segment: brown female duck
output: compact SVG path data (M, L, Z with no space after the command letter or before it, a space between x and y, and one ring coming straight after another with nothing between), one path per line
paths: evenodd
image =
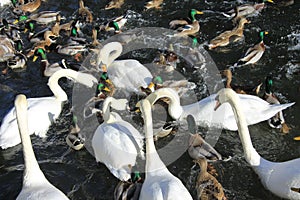
M147 4L145 6L146 10L153 8L157 9L161 9L161 5L163 2L163 0L154 0L147 2Z
M79 0L79 5L78 14L85 19L86 22L91 23L93 22L93 16L90 10L89 9L89 8L84 6L84 2L83 0Z
M232 30L229 30L222 33L216 37L211 40L209 46L208 44L209 49L213 49L221 46L222 47L226 46L232 43L243 40L244 38L243 29L244 31L244 25L247 23L251 23L245 18L241 18L239 21L238 25Z
M120 7L124 4L124 0L114 0L110 1L105 7L105 10L107 10L115 8L122 8Z
M193 161L196 163L200 166L200 171L198 175L196 185L197 195L197 199L200 200L226 200L226 197L224 193L222 185L220 184L216 178L207 172L207 161L205 158L201 158Z

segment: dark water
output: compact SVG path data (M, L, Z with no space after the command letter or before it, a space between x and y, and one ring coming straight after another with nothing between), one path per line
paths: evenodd
M263 81L267 75L273 75L276 93L282 103L291 102L297 102L294 106L284 111L285 120L292 129L288 135L282 135L279 130L272 129L264 122L250 127L251 138L256 149L264 158L273 161L284 161L300 157L300 144L291 138L300 134L299 120L300 64L300 23L299 1L291 6L281 7L270 5L260 15L251 17L251 24L246 25L245 32L245 43L241 48L232 50L228 52L209 52L220 70L224 69L236 62L248 48L258 41L258 31L265 30L269 32L264 41L268 47L263 57L255 67L246 66L235 70L233 75L237 84L253 84ZM47 138L42 139L35 136L31 136L34 149L41 168L50 182L63 191L71 199L112 199L113 191L118 181L110 173L104 165L96 163L94 157L85 149L65 155L68 149L65 139L71 119L70 111L71 103L66 103L60 118L50 127ZM145 12L143 10L144 1L127 0L121 9L107 11L103 9L108 1L89 0L84 3L92 10L97 22L101 23L113 17L128 13L130 17L124 31L139 27L167 27L170 20L186 16L189 9L194 8L204 11L204 15L198 16L201 27L199 38L199 43L205 43L223 31L232 28L231 22L219 13L242 3L252 3L244 1L165 1L162 10L157 11L153 10ZM214 147L225 157L234 156L229 162L213 163L218 173L218 179L223 186L228 199L280 199L264 189L258 177L244 159L242 146L236 132L224 131ZM47 86L47 78L41 77L38 63L29 62L26 71L18 72L11 72L6 76L0 76L1 89L0 94L0 121L12 106L16 94L23 93L30 97L51 96L51 92ZM22 187L23 160L22 156L21 145L0 151L0 199L15 199ZM181 157L168 166L169 170L182 180L191 193L195 194L194 188L195 178L199 170L197 167L192 169L193 163L186 152ZM53 1L49 0L41 5L40 10L59 10L68 20L78 7L77 0ZM131 54L144 63L153 60L153 51L149 51ZM73 83L62 79L61 85L71 97ZM50 53L47 59L55 61L59 59L55 53ZM199 85L197 97L201 97L207 95ZM159 141L157 145L163 145L173 138L167 137ZM112 35L101 33L98 38L103 41ZM186 78L195 80L192 73L185 73ZM178 135L184 135L184 131L179 131Z

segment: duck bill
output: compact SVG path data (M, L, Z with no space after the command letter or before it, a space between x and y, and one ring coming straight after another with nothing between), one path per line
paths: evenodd
M110 79L106 79L108 80L105 80L105 82L112 85L112 83Z
M204 14L204 13L200 11L196 11L196 14Z
M107 92L108 92L112 91L107 87L106 86L103 90Z
M154 92L155 88L155 84L152 82L148 85L148 89L152 92Z
M19 21L17 18L13 23L13 24L17 24Z
M300 136L296 137L294 137L294 140L299 141L300 141Z
M267 2L271 3L275 3L274 2L273 0L267 0Z
M34 56L32 60L34 63L38 58L38 56Z

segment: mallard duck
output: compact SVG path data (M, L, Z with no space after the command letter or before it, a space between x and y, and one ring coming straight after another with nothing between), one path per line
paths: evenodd
M161 9L161 6L160 6L163 2L163 0L151 0L153 1L148 1L145 6L146 10L153 8L157 9Z
M59 54L66 55L75 56L82 53L82 52L86 52L87 50L86 45L84 44L67 44L65 45L58 45L56 48L56 49Z
M222 105L226 103L234 110L234 117L238 125L239 123L238 131L242 146L243 146L245 160L253 169L260 179L261 182L265 188L274 194L282 198L287 199L300 199L300 158L295 159L282 162L274 162L267 160L260 156L254 147L253 147L247 123L245 112L243 111L247 106L240 101L239 95L235 93L232 89L226 88L220 90L217 94L216 99L216 104L215 111Z
M142 87L142 86L140 87L141 91L142 91L148 95L158 89L163 88L171 88L175 90L178 94L180 97L186 94L187 92L192 90L196 88L196 84L187 80L184 79L180 80L171 80L163 81L161 77L160 76L156 76L154 77L153 77L152 81L148 86L147 88Z
M215 105L214 99L217 94L213 94L197 102L188 105L180 106L180 98L175 90L168 88L160 88L152 93L146 97L152 105L160 98L169 98L170 102L168 108L168 113L172 118L181 122L186 122L186 117L189 115L193 115L197 123L202 126L208 127L212 126L229 130L236 131L238 127L235 121L233 113L228 104L224 104L221 108L214 112L213 109ZM269 119L277 113L282 110L293 105L295 103L279 104L270 104L259 97L252 95L242 94L238 94L242 102L245 107L244 112L247 118L248 125L255 124Z
M57 37L59 36L61 25L60 27L61 15L59 14L57 14L56 18L56 22L55 23L52 27L51 30L53 34Z
M260 42L252 47L249 48L246 52L243 58L239 59L238 63L233 66L243 65L254 64L259 61L262 56L264 53L266 48L263 40L265 35L269 33L265 31L261 31L259 34L261 39Z
M283 116L283 112L281 111L280 111L273 117L268 120L269 127L281 129L282 133L286 134L289 133L290 128L287 125ZM280 104L279 100L278 99L273 92L273 79L269 76L267 76L265 82L265 92L263 98L265 100L269 103L272 104Z
M222 186L214 176L207 172L207 162L206 158L200 158L196 160L193 161L198 164L200 168L200 171L197 177L196 187L197 193L197 199L200 200L214 200L212 199L221 200L226 200L226 197Z
M201 137L197 130L196 123L194 118L192 115L188 115L187 117L188 127L189 131L191 134L189 141L188 153L192 159L197 160L203 158L208 159L211 161L222 160L222 156L208 143Z
M232 71L230 69L226 69L222 71L222 75L226 76L226 88L230 88L234 90L236 92L240 94L245 94L258 95L260 91L260 89L262 85L262 83L256 86L247 86L235 85L231 83L232 81Z
M122 8L120 7L124 4L124 0L112 0L105 6L105 10L107 10L115 8Z
M95 156L97 162L104 163L106 166L115 177L122 181L127 181L130 179L131 167L129 166L135 166L136 162L137 154L142 158L144 157L143 146L143 137L136 128L135 128L128 122L123 120L120 115L115 112L111 112L110 109L111 104L116 104L117 101L112 97L107 97L104 101L102 111L104 122L98 126L93 136L92 141L92 146Z
M223 47L236 42L240 41L244 39L244 33L243 35L244 25L247 23L251 23L245 18L241 18L239 21L238 25L232 30L229 30L222 33L216 37L211 40L208 46L210 48L208 49L213 49L217 47Z
M91 44L93 47L97 47L101 44L100 43L97 38L98 32L94 27L92 30L92 40Z
M160 53L158 58L155 58L153 62L158 65L158 66L163 67L166 72L170 72L174 70L177 66L177 63L179 63L179 59L177 55L173 52L169 51L165 51Z
M252 5L248 4L241 5L229 11L227 15L226 13L225 16L230 17L246 17L255 14L259 13L264 7L265 9L265 4L266 2L275 3L271 0L262 0L262 2L260 3L256 3Z
M69 129L69 133L66 138L66 143L73 149L78 151L84 147L84 144L85 140L80 133L80 127L78 125L78 120L76 115L73 115L72 122L72 124Z
M27 61L27 57L23 54L24 53L16 52L14 56L8 60L7 65L9 68L14 69L23 69L26 67Z
M125 16L122 16L118 17L112 20L106 24L105 29L107 31L115 31L113 32L117 34L122 32L121 31L121 30L123 26L124 26L127 21L127 18L123 17Z
M34 21L39 24L47 24L56 21L57 15L59 14L59 10L58 12L54 11L42 11L38 13L34 13L28 16L24 15L18 16L20 17L13 22L14 24L21 23L26 23L32 21Z
M31 115L29 115L28 108L28 104L25 95L20 94L16 97L15 102L15 108L17 121L19 132L19 136L21 139L23 147L24 166L23 184L21 192L18 195L16 199L18 200L27 199L57 199L66 200L69 198L65 194L49 182L41 170L34 154L30 138L30 119Z
M20 14L28 12L32 13L33 12L37 10L41 5L42 0L36 0L32 1L29 1L28 3L20 5L14 8L13 11L15 13Z
M144 120L144 128L146 143L146 158L145 175L145 179L141 191L139 199L148 200L158 199L187 200L191 200L193 199L189 192L181 181L180 179L179 179L170 172L160 158L156 150L153 138L153 124L152 119L151 106L148 100L144 99L140 101L140 109L142 113Z
M51 32L53 31L45 31L44 36L44 40L38 42L34 44L33 45L32 49L28 52L26 56L29 57L33 56L36 50L38 49L42 49L47 50L45 49L51 45L51 44L55 42L55 40L50 39L53 37L57 37Z
M103 98L106 98L108 96L113 96L115 92L115 87L114 85L109 78L107 72L102 72L102 74L101 74L97 88L97 95L95 95ZM104 94L104 97L103 96Z
M28 17L30 18L28 19L36 21L39 24L48 24L52 22L55 22L57 18L57 16L59 13L59 11L40 11L42 12L32 14Z
M173 20L169 23L170 27L170 28L174 28L179 25L180 27L176 30L180 32L178 33L177 33L173 36L184 36L193 35L197 33L200 29L200 26L198 21L196 20L195 15L198 14L202 14L204 13L195 9L191 9L189 12L189 18L186 20Z
M93 21L93 16L91 12L88 7L86 7L84 6L84 2L83 0L79 0L79 5L78 14L83 18L85 22L92 23Z
M29 126L29 134L35 134L41 137L46 137L47 130L52 123L57 119L61 112L63 103L68 100L67 95L58 84L58 80L62 77L66 77L76 81L88 87L92 87L94 83L97 83L97 79L92 75L79 72L69 69L63 69L56 72L49 78L48 83L50 89L53 93L53 96L34 98L29 98L28 101L29 107L28 105ZM15 146L21 142L19 135L18 137L19 132L16 120L15 106L4 116L0 129L0 147L4 149Z
M141 177L140 172L136 170L137 171L132 172L131 175L131 181L125 181L127 182L121 181L119 182L114 191L114 200L138 200L142 186L143 182L143 180Z
M34 54L33 61L34 62L36 61L39 56L41 59L41 70L44 76L48 77L52 76L55 72L60 70L69 68L73 70L78 71L80 67L80 65L73 64L63 59L61 61L50 64L48 61L45 50L41 48L37 48L39 49L36 49Z

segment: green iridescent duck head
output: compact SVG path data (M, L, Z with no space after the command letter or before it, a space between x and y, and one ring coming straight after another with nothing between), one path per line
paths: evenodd
M265 88L266 86L265 91L268 95L269 94L273 93L273 81L271 77L272 76L267 76L265 82L265 86L266 84Z
M204 13L195 9L191 9L189 12L189 17L193 23L196 19L195 20L195 15L199 14L203 14Z
M47 60L46 54L44 49L40 48L39 47L36 51L35 49L33 60L33 62L35 62L39 56L40 56L42 60Z
M269 34L268 33L267 31L260 31L260 33L259 33L261 41L263 41L265 35Z

